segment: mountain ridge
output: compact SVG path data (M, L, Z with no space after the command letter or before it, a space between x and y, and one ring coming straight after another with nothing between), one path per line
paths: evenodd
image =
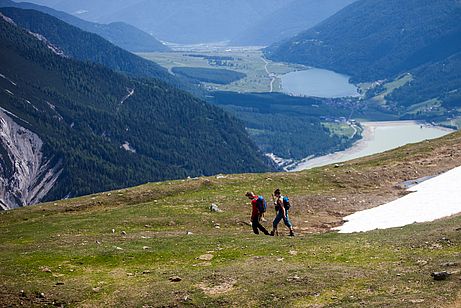
M295 0L267 16L257 23L246 29L231 41L230 45L258 45L265 46L290 38L322 21L344 7L352 3L357 0L329 0L325 1L313 0Z
M400 67L395 67L406 63L406 59L411 59L412 53L428 46L440 37L440 32L448 34L460 28L455 21L461 13L461 6L452 0L441 0L436 7L431 6L432 2L428 1L410 1L404 4L395 0L390 1L376 0L368 1L360 0L352 4L313 28L308 30L289 40L275 44L267 49L267 55L277 58L296 61L308 65L322 65L328 68L335 69L352 76L359 80L376 80L387 76L382 74L397 74L402 72ZM389 60L391 65L391 72L388 68L376 76L376 71L384 67L383 61ZM360 40L365 44L369 45L365 51L361 51L355 44ZM421 19L415 19L422 13L427 22L427 29L422 26ZM343 57L336 57L339 48L345 49ZM418 38L416 34L422 34L424 30L426 35L424 40ZM355 27L365 28L365 35L360 31L355 31ZM393 20L387 20L388 25L384 27L385 18L391 16ZM371 69L365 67L374 61ZM394 35L398 32L401 34L395 40ZM374 15L366 16L367 12L374 12ZM435 10L443 15L433 14ZM315 58L307 59L307 54ZM363 71L367 72L364 76L360 75ZM321 55L320 51L329 52ZM295 53L299 51L299 58ZM288 53L281 55L282 51ZM353 63L345 63L349 60ZM399 44L404 43L403 47Z
M114 22L107 24L99 24L83 20L72 15L43 6L27 2L14 2L10 0L0 0L0 7L14 7L24 9L29 9L39 11L55 17L65 22L88 32L94 33L102 37L121 48L134 52L170 51L172 50L152 36L126 23L118 22Z
M187 90L191 92L196 92L199 90L185 80L181 79L170 74L166 69L154 62L144 59L121 48L113 44L96 34L84 31L77 27L68 24L58 18L39 11L27 9L0 7L0 12L2 12L22 27L27 29L32 32L42 35L47 40L59 48L69 57L82 61L87 61L105 66L113 70L128 74L132 76L144 78L157 78L173 86Z
M116 21L122 21L133 25L144 31L153 35L163 41L183 44L206 43L213 43L231 40L234 36L243 31L256 20L261 18L279 7L286 5L290 0L281 1L275 0L203 0L199 1L177 0L164 0L116 1L109 4L103 0L89 1L71 1L67 0L56 3L50 3L53 7L70 13L81 12L78 16L93 21L108 23Z

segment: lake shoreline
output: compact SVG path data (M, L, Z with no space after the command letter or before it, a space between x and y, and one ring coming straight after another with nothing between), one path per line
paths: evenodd
M350 83L350 76L339 73L329 70L312 67L303 70L299 70L282 75L277 77L281 80L281 92L292 96L329 98L352 97L361 97L357 85Z
M434 129L440 132L440 137L454 131L447 128L430 124L425 122L413 121L382 121L380 122L365 122L359 123L363 126L362 138L356 142L350 147L344 151L340 151L317 157L313 157L311 156L285 167L285 171L293 172L300 171L336 163L341 163L350 160L387 151L404 145L391 146L387 149L366 155L360 155L360 153L365 151L375 140L377 130L389 129L393 129L401 127L419 126L421 129L426 128ZM405 144L418 142L419 140L414 141L405 143Z

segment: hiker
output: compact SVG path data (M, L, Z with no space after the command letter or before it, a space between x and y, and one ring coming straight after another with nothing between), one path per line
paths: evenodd
M289 236L294 236L294 233L292 224L289 218L288 211L290 207L289 201L288 197L285 197L281 195L281 193L280 189L276 189L273 195L272 195L274 202L276 212L276 216L273 222L273 229L270 234L271 236L275 235L277 231L277 227L280 221L283 219L285 225L289 228L290 232Z
M256 195L252 192L248 192L244 195L247 197L251 200L252 208L251 220L253 231L255 234L259 234L259 230L260 230L266 235L270 235L270 233L262 226L260 222L263 215L266 209L266 202L262 196L258 196Z

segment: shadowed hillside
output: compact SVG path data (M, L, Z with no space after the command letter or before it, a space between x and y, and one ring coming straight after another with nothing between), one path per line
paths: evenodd
M119 74L100 65L80 62L66 57L66 53L43 37L23 30L6 17L0 14L0 88L0 105L3 111L2 124L13 121L29 134L38 136L43 161L51 160L50 168L59 162L63 169L56 183L46 196L45 200L50 200L130 186L156 180L215 174L221 172L268 171L261 154L257 151L239 122L221 110L206 103L157 79L138 79ZM2 158L0 167L2 183L15 186L8 190L13 196L11 207L27 205L27 196L37 188L35 181L31 180L31 187L17 187L19 171L15 171L23 162L16 161L13 157L28 158L14 153L24 148L21 130L9 125L8 131L18 131L6 140L2 134L0 154ZM34 150L40 147L30 146Z

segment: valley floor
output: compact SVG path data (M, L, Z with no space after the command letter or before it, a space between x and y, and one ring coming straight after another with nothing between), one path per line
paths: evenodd
M416 224L404 227L353 234L339 234L330 230L342 224L344 216L391 201L407 194L398 184L407 180L436 175L458 166L461 159L461 132L438 139L407 146L385 153L349 162L336 168L331 166L293 173L223 175L212 177L157 183L0 213L0 302L4 306L62 305L91 307L110 306L221 306L368 307L459 307L461 286L461 215L455 216L430 223ZM268 197L276 186L288 195L293 204L291 215L297 237L288 238L286 228L280 226L280 237L257 236L252 234L249 222L250 207L244 191L251 190ZM452 275L443 281L432 280L431 272L446 271ZM273 217L273 208L269 208L265 224L268 228ZM209 206L216 203L223 212L211 212Z
M140 53L139 55L149 60L156 62L171 71L175 67L213 68L214 69L223 68L236 71L247 75L245 78L227 85L221 85L213 83L204 83L205 88L214 91L255 92L281 92L281 81L279 76L287 73L307 68L301 65L285 63L279 63L267 60L263 56L261 49L256 47L210 47L196 48L189 46L183 50L172 52L164 52ZM222 58L227 60L216 61L210 60L205 57L217 58Z

